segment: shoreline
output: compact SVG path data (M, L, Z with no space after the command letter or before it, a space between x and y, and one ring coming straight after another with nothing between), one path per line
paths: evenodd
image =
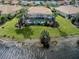
M66 36L54 37L49 37L52 39L50 40L55 39L59 39L66 38L79 37L79 35L74 35L72 36ZM0 40L4 41L2 40L7 41L14 41L19 42L17 39L15 39L4 37L0 37ZM41 39L39 38L35 38L31 39L33 38L29 39L31 38L27 39L28 38L24 39L22 40L24 41L20 41L23 42L29 40L37 41Z
M26 39L26 40L21 42L8 39L9 38L1 38L0 40L0 44L3 44L9 46L20 46L18 47L26 46L30 46L35 44L40 45L41 45L40 40L41 39L35 39L29 40L31 39ZM79 36L69 36L67 37L54 38L51 38L50 44L51 42L52 44L53 45L52 41L53 43L53 41L57 41L58 43L56 44L60 44L62 42L73 41L71 42L75 41L75 43L78 39L79 41Z

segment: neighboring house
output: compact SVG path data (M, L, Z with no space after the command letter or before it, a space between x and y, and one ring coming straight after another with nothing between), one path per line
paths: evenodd
M18 4L19 4L19 0L11 0L11 4L15 5Z
M53 0L49 1L50 3L60 5L69 5L71 0Z
M23 7L20 6L12 5L11 5L0 5L0 7L1 15L6 14L14 14Z
M0 0L1 4L2 2L2 1L6 4L18 4L19 2L19 0Z
M5 5L6 4L8 4L12 1L10 0L4 0Z
M59 14L65 17L66 18L71 18L72 16L76 16L79 12L79 7L75 7L70 5L64 5L66 6L62 6L55 8Z

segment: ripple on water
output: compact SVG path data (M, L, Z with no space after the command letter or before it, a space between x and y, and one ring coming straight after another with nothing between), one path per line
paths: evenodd
M0 44L0 59L79 59L79 48L73 46L73 44L71 44L73 42L69 43L69 41L68 42L63 42L59 46L53 47L53 46L50 46L50 48L49 49L44 49L45 48L37 47L33 45L33 46L29 46L29 47L16 47L16 45L10 46L4 44ZM68 43L69 43L69 44ZM57 50L56 49L57 49ZM51 51L52 50L52 51Z

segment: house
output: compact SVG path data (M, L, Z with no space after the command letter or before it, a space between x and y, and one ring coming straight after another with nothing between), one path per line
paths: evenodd
M54 0L60 5L70 5L70 2L73 0Z
M19 4L19 0L11 0L11 4L15 5Z
M66 6L62 6L55 8L59 14L65 17L66 18L71 18L72 16L76 16L79 12L79 7L71 6L73 5L64 5Z
M6 4L8 4L12 1L10 0L4 0L5 5Z
M0 3L2 3L2 2L6 4L18 4L19 2L19 0L0 0Z
M27 25L40 25L49 26L53 27L57 25L56 24L54 16L53 17L52 12L49 8L42 6L37 6L33 7L29 7L26 15L26 11L25 14L22 15L22 16L16 25L17 28L21 29L25 27Z
M0 7L1 15L6 14L12 14L16 13L16 11L20 10L22 7L21 6L13 5L0 5Z
M28 14L27 12L28 16L27 14L28 17L26 21L26 23L32 24L30 23L37 24L43 24L48 21L52 21L51 22L55 19L54 18L52 14L52 11L48 8L41 6L38 6L34 7L29 7L28 10Z

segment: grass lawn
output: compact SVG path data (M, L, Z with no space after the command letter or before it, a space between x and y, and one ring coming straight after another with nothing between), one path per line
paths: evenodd
M71 35L79 35L79 29L77 28L73 25L71 23L69 20L67 20L60 16L58 16L57 15L56 20L59 24L59 27L58 28L54 28L42 26L27 26L26 28L22 29L16 29L15 26L16 22L17 24L18 18L14 18L13 20L9 21L3 25L1 26L0 27L0 37L5 37L3 36L7 37L12 38L12 37L19 41L26 40L24 39L31 38L39 38L40 34L42 30L47 30L49 33L51 37L57 37ZM2 28L3 27L5 28Z

